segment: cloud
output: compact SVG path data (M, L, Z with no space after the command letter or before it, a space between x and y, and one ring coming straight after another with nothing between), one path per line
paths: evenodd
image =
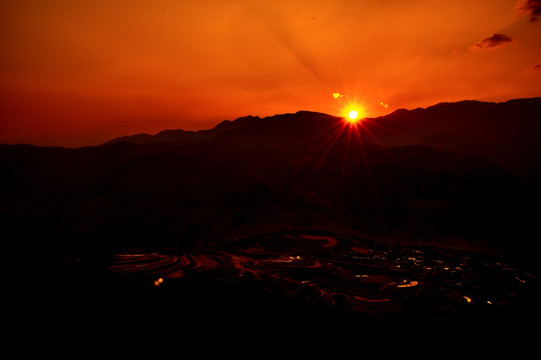
M541 71L541 63L537 63L539 64L536 64L532 66L531 67L532 70L537 71Z
M512 41L512 38L506 35L502 34L497 34L495 33L490 36L478 42L469 48L474 51L478 50L482 50L494 48L503 46Z
M537 21L537 16L541 16L541 0L519 0L515 6L515 10L520 13L522 14L526 14L527 13L531 14L530 21L534 22Z

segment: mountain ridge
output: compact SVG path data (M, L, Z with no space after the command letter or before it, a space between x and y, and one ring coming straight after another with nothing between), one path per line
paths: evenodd
M389 114L375 118L367 118L362 121L361 134L365 142L386 147L413 145L432 147L443 151L465 155L485 157L505 167L511 167L519 171L528 171L541 155L541 151L537 146L537 134L541 134L541 121L537 121L537 116L541 111L541 97L525 99L513 99L502 102L486 102L474 100L466 100L455 102L443 102L424 108L408 109L398 109ZM342 118L322 113L303 110L294 113L279 114L262 118L255 116L245 116L232 121L225 120L211 129L194 131L176 130L163 130L154 135L140 134L119 137L106 142L101 146L119 142L127 142L135 144L174 143L181 145L196 145L216 138L223 134L237 131L248 132L251 127L253 132L268 133L259 140L266 141L267 134L286 133L302 138L308 134L312 134L311 129L320 124L312 124L314 119L325 119L330 121L329 128L333 127L332 121L338 122ZM296 120L283 129L277 126L284 119ZM520 150L514 145L518 142L522 142ZM452 137L460 137L461 143L456 142ZM516 113L515 108L525 110Z
M145 143L168 142L184 141L188 143L195 143L205 140L223 132L231 131L243 126L253 121L260 119L258 116L249 116L240 117L233 121L225 120L221 122L211 129L192 131L188 130L176 129L175 130L169 129L163 130L153 135L144 133L118 137L105 142L101 145L107 145L118 142L128 142L138 144Z
M249 126L258 121L262 121L277 120L298 117L308 117L312 118L326 117L339 119L339 117L318 112L305 110L300 110L294 113L290 113L278 114L262 118L258 116L251 115L240 117L234 120L225 120L210 129L200 130L195 131L179 129L167 129L160 131L154 135L145 133L122 136L109 140L98 146L104 146L120 142L127 142L135 144L170 142L182 142L187 145L197 144L197 143L208 140L221 134L226 132L238 130L246 126Z
M503 104L465 103L365 120L356 129L338 117L306 111L263 118L252 117L239 121L222 122L219 130L203 140L187 143L182 141L143 143L120 141L98 146L73 149L19 145L0 145L0 165L4 170L1 183L0 225L7 235L2 246L16 250L49 248L55 251L132 248L199 248L269 231L304 229L327 231L405 244L412 242L448 247L463 246L501 248L527 254L538 231L535 224L538 213L530 210L539 200L539 130L538 124L540 98ZM512 151L503 152L514 166L508 167L484 147L501 142ZM466 149L464 143L481 137L483 146ZM494 125L480 136L473 130L488 123ZM469 114L466 119L456 117L464 112ZM424 126L439 121L440 127ZM471 107L483 110L467 112ZM445 136L451 129L453 136Z

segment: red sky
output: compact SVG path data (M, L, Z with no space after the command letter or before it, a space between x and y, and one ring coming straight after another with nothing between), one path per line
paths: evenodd
M265 116L301 110L310 110L339 115L346 101L363 105L367 116L379 116L401 108L425 107L439 102L468 99L503 101L513 98L541 96L541 1L537 0L259 0L209 0L189 1L167 0L17 0L0 3L0 143L26 143L74 147L97 144L118 136L143 132L154 133L164 129L207 130L223 120L249 115ZM336 99L332 95L335 91L346 96Z

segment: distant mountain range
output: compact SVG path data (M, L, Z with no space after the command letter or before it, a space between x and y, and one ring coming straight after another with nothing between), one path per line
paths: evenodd
M413 110L400 109L388 115L364 120L361 134L366 142L387 147L417 145L432 147L444 151L464 155L483 156L506 167L515 169L534 166L541 154L537 136L541 130L541 121L539 121L539 106L540 98L511 100L503 103L489 103L477 101L465 101L454 103L441 103L424 109L420 108ZM174 142L178 144L189 145L198 144L225 133L238 130L246 126L251 126L254 132L266 132L270 129L256 129L265 123L284 133L298 131L297 135L302 138L305 132L313 125L317 128L318 124L312 124L310 120L316 116L322 119L326 117L328 121L340 121L339 118L311 112L300 111L295 114L278 115L262 119L256 116L242 117L234 121L225 120L212 129L199 131L165 130L154 135L140 134L120 137L106 142L102 145L123 142L141 144ZM276 124L285 117L292 124ZM278 125L284 125L290 129L277 129ZM302 118L308 119L307 123L301 124Z
M242 237L275 230L308 229L332 231L393 243L409 243L527 253L539 238L538 218L541 153L541 97L497 103L470 101L440 104L424 109L398 110L384 117L366 119L356 127L348 125L339 117L306 111L263 118L249 116L221 123L212 129L199 131L165 130L155 135L141 134L117 138L99 146L74 149L13 145L0 145L0 165L2 169L0 214L3 233L2 247L13 252L26 250L72 252L135 248L204 248L221 246Z
M222 122L212 129L195 131L187 131L179 129L175 130L164 130L154 135L144 134L140 134L124 136L107 141L102 145L109 145L113 143L126 142L137 144L151 143L172 142L181 142L186 145L200 143L225 132L236 130L255 121L261 119L256 116L247 116L239 118L234 121L226 120Z

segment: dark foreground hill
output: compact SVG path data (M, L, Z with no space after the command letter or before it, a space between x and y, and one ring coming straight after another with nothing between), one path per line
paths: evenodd
M540 124L541 98L498 103L465 102L440 104L427 109L401 110L380 118L368 119L356 128L346 125L341 118L304 111L265 118L249 117L223 123L210 130L187 134L180 130L150 135L120 138L100 146L75 149L37 147L28 145L0 146L2 185L0 214L4 231L2 246L9 248L43 247L56 249L202 247L273 230L311 229L331 231L393 242L430 244L447 247L487 247L493 250L524 251L532 247L538 233Z

